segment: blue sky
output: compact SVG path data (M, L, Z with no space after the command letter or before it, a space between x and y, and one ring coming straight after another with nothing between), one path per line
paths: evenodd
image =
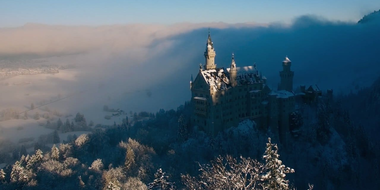
M231 23L254 22L262 23L275 22L289 22L297 16L308 14L313 14L334 20L351 21L356 21L369 12L380 9L380 0L240 0L236 1L218 0L193 0L189 1L181 0L125 0L103 1L95 0L89 1L67 0L63 1L51 0L40 0L26 1L14 0L10 1L0 0L0 27L6 27L21 26L27 23L35 23L69 25L94 25L115 24L138 23L151 23L170 24L184 22L192 22L196 23L205 22L222 22Z

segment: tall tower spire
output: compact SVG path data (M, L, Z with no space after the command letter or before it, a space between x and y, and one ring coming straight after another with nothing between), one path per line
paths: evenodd
M236 65L234 57L234 53L232 53L231 64L230 69L236 69Z
M234 56L234 53L232 53L231 63L230 67L230 71L229 72L231 85L234 87L237 85L236 78L237 74L237 70Z
M208 31L208 37L206 45L206 49L204 53L205 59L205 69L207 70L211 69L215 69L216 68L215 59L216 54L214 48L213 43L211 39L210 28Z
M284 61L283 62L283 71L280 71L281 82L278 88L280 90L293 91L293 82L294 72L290 70L291 64L291 60L286 56Z

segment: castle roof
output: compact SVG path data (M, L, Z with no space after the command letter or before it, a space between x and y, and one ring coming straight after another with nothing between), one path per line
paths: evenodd
M286 63L290 63L292 61L286 56L283 62Z
M285 90L281 90L279 91L273 91L268 95L274 95L278 98L287 99L285 98L293 97L294 95L293 93Z
M231 86L230 81L231 72L235 72L236 70L236 82L238 86L241 85L245 85L257 83L263 83L263 78L253 66L247 66L243 67L236 67L235 69L227 68L228 69L222 68L203 70L201 72L202 76L208 85L216 90L222 89L221 90L229 88Z
M208 85L215 90L220 89L224 89L229 88L226 86L230 86L230 82L228 77L226 75L226 70L225 72L224 68L218 69L218 68L216 69L202 70L201 73L202 76Z
M321 91L317 85L310 85L308 89L306 90L312 92L317 92Z

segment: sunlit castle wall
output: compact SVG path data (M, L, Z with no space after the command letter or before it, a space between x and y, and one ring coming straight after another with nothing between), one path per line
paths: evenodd
M234 55L232 55L231 63L229 68L217 68L215 62L209 60L214 60L215 56L215 50L209 34L206 45L206 50L204 54L206 63L200 66L199 71L195 80L191 82L190 86L192 94L191 102L193 107L193 112L191 120L192 124L200 129L213 136L219 132L233 126L237 126L239 122L245 119L250 119L255 121L258 127L266 129L270 126L271 131L279 138L285 140L289 127L289 115L294 109L294 98L291 90L293 83L292 78L294 73L290 69L290 61L287 57L284 62L284 73L281 87L288 90L281 90L274 92L270 89L266 83L266 78L259 73L255 64L251 66L237 67Z

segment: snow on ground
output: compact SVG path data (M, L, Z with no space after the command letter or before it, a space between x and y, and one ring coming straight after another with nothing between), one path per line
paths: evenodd
M39 121L33 119L29 119L25 120L21 119L15 120L17 119L11 119L13 120L3 121L0 124L0 141L5 140L9 140L12 142L17 144L20 140L28 138L32 138L36 141L40 135L43 134L47 134L52 132L53 130L52 129L48 129L43 126L39 125Z
M78 137L83 134L87 134L91 132L88 131L74 131L72 132L62 133L59 135L62 143L63 140L68 140L66 139L70 136L76 136Z
M65 86L62 87L57 85L57 81L74 81L76 73L75 70L63 70L56 74L51 74L29 75L23 75L14 77L0 81L0 88L2 93L0 97L0 104L2 108L7 107L16 107L25 109L26 107L31 105L31 103L35 103L40 102L44 100L49 100L56 96L65 94Z
M39 136L53 132L53 129L49 129L44 126L48 119L41 117L45 114L49 115L49 119L51 123L56 122L59 117L63 123L67 118L71 122L79 111L82 115L83 113L88 125L91 120L95 125L100 124L107 125L120 124L125 117L130 116L131 111L136 112L142 111L157 112L160 108L167 109L174 109L183 102L184 97L179 96L178 100L171 99L167 98L168 94L174 94L177 89L163 86L155 87L151 88L147 85L135 82L140 76L133 75L127 71L123 71L124 75L112 76L108 78L101 77L97 78L93 76L98 73L91 73L91 77L86 73L76 68L63 70L56 74L24 75L16 76L8 79L0 80L0 115L3 110L11 109L17 111L20 117L19 119L5 120L0 120L0 140L9 140L16 143L25 138L33 138L35 142ZM102 109L105 104L111 109L122 109L124 113L113 117L114 112L107 112ZM66 140L68 135L72 133L60 134L61 140ZM40 116L39 120L33 119L37 111ZM35 109L31 111L31 104L34 104ZM25 112L29 119L24 119L25 113ZM105 116L112 116L106 120Z

